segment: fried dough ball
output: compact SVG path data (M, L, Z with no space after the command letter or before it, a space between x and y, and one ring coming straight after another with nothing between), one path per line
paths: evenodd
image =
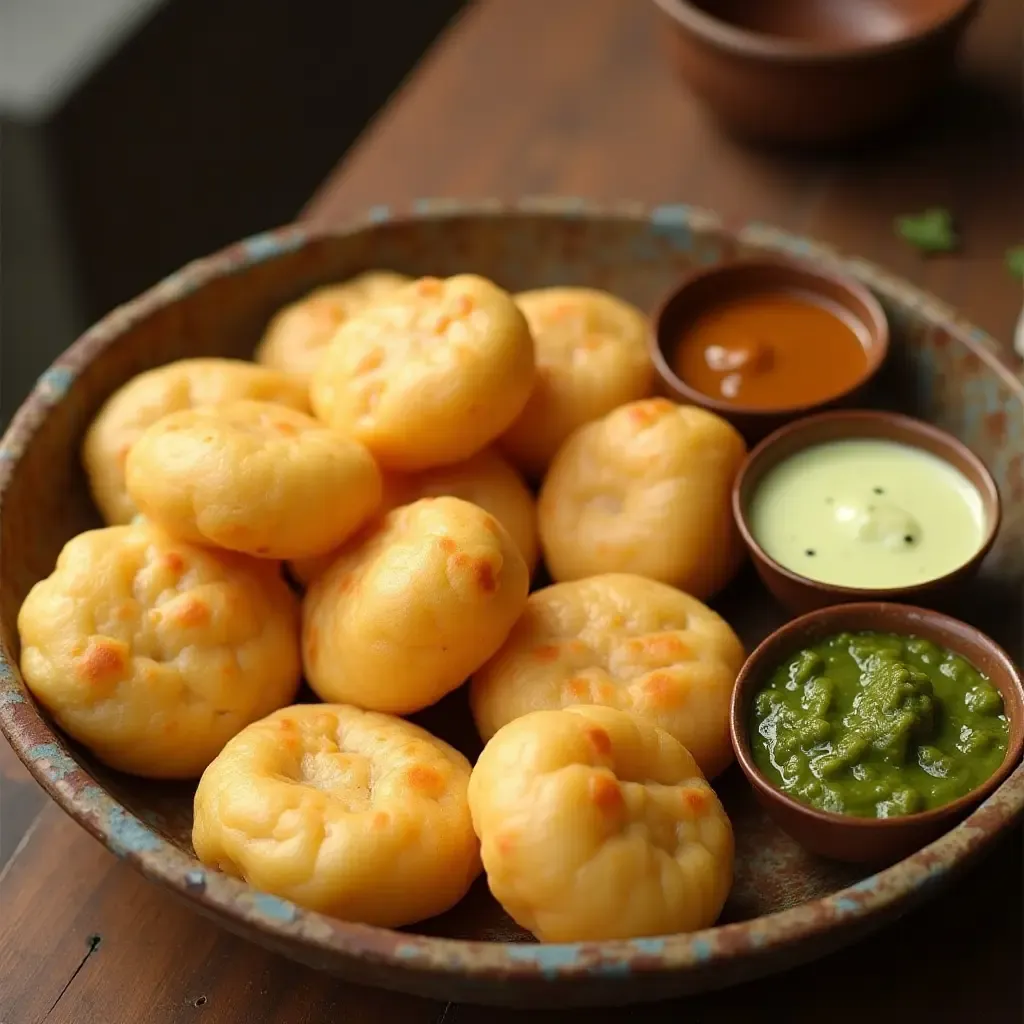
M266 558L278 559L308 557L332 550L372 516L381 502L382 482L376 463L362 445L333 431L306 414L270 403L244 401L171 413L148 428L130 451L125 472L128 490L141 512L178 537Z
M529 596L527 607L498 653L474 674L470 691L471 708L479 733L486 741L509 722L538 709L556 709L578 704L599 704L631 712L665 730L688 749L709 779L728 767L733 758L728 726L731 692L745 656L740 639L719 615L694 598L667 585L639 576L612 574L546 587Z
M107 400L89 428L83 444L82 457L94 501L106 522L112 525L130 523L137 510L125 487L125 463L130 449L148 427L171 412L245 399L273 402L304 412L309 412L308 389L302 382L280 372L239 360L208 358L180 360L143 373L131 379Z
M144 524L97 529L77 536L65 545L53 573L33 587L20 609L21 669L27 686L63 730L112 768L148 778L185 779L198 777L228 739L247 724L290 702L298 689L300 673L298 604L274 565L193 546L170 538L160 529Z
M545 560L553 580L566 581L609 572L635 573L668 583L702 599L710 598L732 578L743 559L743 546L731 512L731 488L747 452L742 436L722 418L696 407L677 405L665 399L650 399L625 405L574 433L558 452L541 489L538 505L538 523Z
M193 846L200 861L242 878L260 890L342 919L395 928L437 915L460 901L480 871L479 848L471 823L466 796L471 766L459 752L419 727L401 719L341 705L292 705L246 728L227 744L203 775L194 800Z
M336 331L347 319L374 304L411 280L408 276L389 271L376 270L365 272L343 283L322 286L280 310L270 321L254 355L257 362L274 369L304 377L307 381L318 365L328 344Z
M310 394L315 414L331 426L362 441L385 468L408 472L462 461L481 449L503 432L524 407L534 382L533 342L526 321L510 296L485 278L466 274L445 279L423 278L400 289L386 299L349 320L337 332L312 379Z
M510 535L493 516L474 505L453 497L425 498L390 512L375 528L358 536L308 591L303 606L303 655L307 681L322 700L343 702L373 710L404 714L429 706L457 687L499 648L526 604L529 582L526 566Z
M535 344L537 378L527 406L501 439L501 448L514 464L531 479L539 479L566 438L579 426L603 416L620 405L648 396L653 385L653 367L647 351L648 320L638 308L606 292L582 287L551 287L520 293L514 297L527 319Z
M384 480L384 496L378 515L425 497L454 496L477 505L493 515L507 530L519 549L532 576L539 557L535 503L532 495L518 474L506 460L493 449L488 448L461 463L412 474L386 474ZM327 569L337 556L337 550L324 555L290 563L289 568L295 578L305 586Z
M687 932L712 925L720 913L732 884L734 849L732 828L726 813L687 750L665 732L624 712L602 707L581 706L560 710L540 710L506 725L487 745L475 765L469 785L469 803L491 892L515 921L545 942L594 941Z

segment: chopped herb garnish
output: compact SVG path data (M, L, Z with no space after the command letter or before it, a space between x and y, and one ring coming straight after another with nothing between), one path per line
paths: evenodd
M806 549L805 554L810 557L814 557L816 553L814 549Z
M1006 252L1006 265L1011 274L1021 279L1024 279L1024 244L1009 248Z
M927 209L919 214L910 214L901 216L896 219L896 231L903 239L925 253L937 253L954 251L958 246L959 241L950 211L944 208L936 207Z

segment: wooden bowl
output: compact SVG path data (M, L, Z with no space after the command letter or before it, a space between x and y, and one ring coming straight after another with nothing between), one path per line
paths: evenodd
M978 9L981 0L862 0L858 3L804 0L771 3L746 0L654 0L666 16L672 61L680 78L729 129L748 138L790 144L843 143L888 126L910 114L952 71L959 42Z
M930 610L905 605L880 603L847 604L818 610L793 620L774 632L749 656L738 677L731 701L730 732L737 760L763 806L787 833L815 854L839 860L875 864L890 863L928 844L946 831L998 788L1020 761L1024 747L1024 678L1003 649L973 626ZM750 714L753 699L774 669L803 648L841 632L863 630L919 636L962 656L985 675L1001 693L1009 726L1008 748L1002 762L993 775L973 791L939 808L900 817L873 819L820 811L790 797L764 776L755 763L750 749Z
M849 602L880 601L910 601L941 606L953 606L965 582L976 573L995 542L1003 515L998 485L981 459L958 439L926 422L896 413L873 410L830 411L793 422L761 441L750 453L734 483L732 501L734 518L762 582L785 607L797 613ZM959 470L980 494L986 526L981 544L969 560L942 576L915 585L889 588L867 588L847 587L811 579L787 568L768 555L755 537L747 516L748 505L765 474L785 459L803 449L826 441L871 438L895 441L930 452Z
M706 408L731 422L752 443L792 420L826 408L850 405L863 397L883 364L889 349L889 327L883 308L867 288L850 275L809 261L775 257L756 259L751 258L700 269L685 277L665 298L654 314L652 329L648 337L651 357L657 373L661 392L676 401ZM706 395L681 379L672 368L674 350L686 325L707 310L738 297L765 292L793 292L813 295L842 310L864 347L867 358L862 374L830 399L816 403L769 409L755 408Z
M757 224L732 234L711 213L680 206L592 205L582 200L545 198L514 203L421 201L404 211L378 207L342 229L319 235L299 226L261 235L192 264L96 324L44 374L0 445L0 726L36 779L65 810L117 855L224 926L282 954L357 982L449 1000L536 1006L608 1005L659 999L720 987L792 967L853 941L937 892L1024 816L1024 769L1019 768L968 820L922 851L880 873L812 856L777 826L735 765L714 782L737 833L736 880L718 926L695 933L621 941L551 945L536 943L499 910L482 879L451 913L400 931L347 923L305 910L197 863L190 843L193 785L146 782L110 771L61 734L24 689L18 670L17 610L32 584L49 573L64 542L97 523L78 457L84 429L105 398L134 373L183 356L249 355L273 311L313 287L373 267L445 275L472 269L513 290L563 283L608 289L648 310L682 276L701 264L776 253L798 253L831 268L849 269L881 299L894 329L882 400L896 400L961 437L988 462L1007 500L1002 533L978 582L978 608L986 630L1022 659L1021 583L1024 578L1024 389L988 338L935 299L863 262L847 264L831 250ZM783 621L781 614L750 572L715 601L750 650ZM462 690L417 718L472 756L480 749Z

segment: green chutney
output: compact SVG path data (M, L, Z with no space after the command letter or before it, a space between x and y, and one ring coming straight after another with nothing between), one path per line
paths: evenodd
M967 660L922 638L877 632L840 633L801 651L779 666L753 700L750 736L753 759L762 773L788 795L819 810L882 819L938 808L977 788L998 769L1007 751L1009 728L1000 691Z

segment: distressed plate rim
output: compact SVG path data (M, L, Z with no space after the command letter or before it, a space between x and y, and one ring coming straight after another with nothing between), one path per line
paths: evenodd
M257 891L238 880L206 868L168 841L97 783L31 701L4 638L0 636L0 729L34 777L62 809L117 855L149 877L215 914L227 927L257 929L273 944L274 938L308 947L319 961L348 960L355 975L360 964L386 967L407 975L409 991L427 991L416 978L471 978L483 985L514 981L624 980L650 974L699 972L739 959L764 961L762 975L774 969L768 961L783 951L808 947L825 932L833 939L829 948L927 897L984 852L999 835L1024 816L1024 765L1019 765L997 791L958 826L910 857L836 893L758 918L684 934L650 938L567 944L513 943L426 936L336 920ZM530 196L511 202L493 200L420 199L405 207L373 206L341 227L293 224L261 233L192 262L106 316L88 330L44 372L0 441L0 516L9 480L20 458L52 409L65 399L80 371L137 322L210 282L326 238L351 236L386 223L528 216L567 219L631 220L663 231L712 232L732 236L743 245L817 259L840 266L895 303L948 330L1009 386L1024 407L1024 382L996 341L935 297L867 261L845 256L830 247L755 221L731 231L714 212L682 204L651 205L630 200L602 203L574 197ZM816 951L808 948L791 962L813 959Z

